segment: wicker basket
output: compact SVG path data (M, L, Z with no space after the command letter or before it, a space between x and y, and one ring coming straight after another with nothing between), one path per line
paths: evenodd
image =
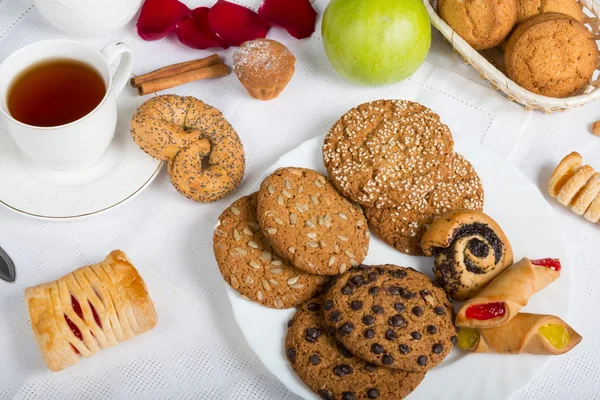
M423 0L432 23L450 43L456 51L464 58L465 62L473 66L480 74L484 78L491 82L492 86L506 94L509 100L522 104L528 109L540 110L548 113L567 110L578 107L600 98L600 62L591 82L576 95L566 98L554 98L540 95L527 90L516 84L505 75L503 65L503 57L497 49L479 52L475 50L443 21L436 12L436 0ZM584 22L591 30L596 40L600 40L600 4L593 0L578 0L584 8Z

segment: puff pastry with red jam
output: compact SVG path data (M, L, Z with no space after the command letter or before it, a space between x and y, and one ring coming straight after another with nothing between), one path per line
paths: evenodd
M78 363L81 357L90 357L100 351L141 334L155 327L157 323L157 316L145 283L126 255L121 250L115 250L108 255L105 260L97 264L81 268L55 281L38 285L25 289L25 298L31 320L33 330L48 368L52 371L58 371Z

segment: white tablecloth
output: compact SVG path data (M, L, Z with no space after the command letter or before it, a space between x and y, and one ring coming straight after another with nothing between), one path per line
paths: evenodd
M292 399L296 398L262 367L256 356L248 348L232 318L223 283L212 256L212 227L218 216L234 197L247 193L251 182L281 155L313 136L322 135L343 112L361 102L384 97L406 98L420 101L438 112L459 140L473 140L493 149L517 165L544 192L553 167L564 154L575 149L600 171L600 138L590 135L588 125L600 117L593 104L568 113L549 115L528 112L494 92L434 33L432 52L421 69L406 82L386 88L362 88L349 85L337 77L325 59L317 30L312 39L298 42L275 28L269 35L285 43L299 58L296 75L279 99L264 103L249 98L232 75L220 80L191 84L172 90L176 94L193 95L221 109L243 139L247 157L247 176L238 194L223 201L206 205L193 203L176 194L164 171L144 193L125 205L101 215L74 222L38 221L0 208L0 245L13 257L20 277L15 285L0 284L0 400L16 398L64 399L97 398ZM45 368L30 329L22 295L23 288L58 277L79 266L99 261L114 247L127 251L148 283L159 314L159 327L126 345L112 349L59 374L51 374ZM570 252L575 284L570 322L584 337L584 341L571 353L553 359L532 383L515 395L513 399L600 399L600 268L600 228L578 218L548 198L560 215ZM49 26L27 0L0 0L0 62L19 47L38 40L68 36ZM185 48L171 38L156 42L144 42L135 35L133 23L109 36L76 38L98 47L114 39L127 42L137 57L134 73L143 73L164 65L203 56L208 53ZM189 6L210 5L210 1L188 1ZM319 0L315 5L321 14L328 0ZM234 48L220 53L229 62ZM246 1L254 7L259 1Z

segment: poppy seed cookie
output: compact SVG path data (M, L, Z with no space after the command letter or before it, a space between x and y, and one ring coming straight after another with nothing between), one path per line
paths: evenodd
M599 56L597 44L591 32L585 25L566 15L558 13L544 13L533 17L518 26L511 36L506 47L505 58L506 71L509 78L522 87L532 92L546 96L560 98L568 97L577 93L591 80L597 65Z
M439 364L450 351L456 341L452 304L442 289L438 287L424 275L412 269L389 265L370 267L361 265L342 275L325 295L326 300L323 306L325 320L334 336L354 354L369 362L391 368L409 371L425 372Z
M483 210L484 194L482 183L472 165L460 155L456 155L449 166L450 174L447 179L437 184L432 191L414 202L406 203L394 208L374 208L366 207L364 211L370 226L378 237L386 243L406 254L419 256L423 254L420 244L421 238L431 223L442 214L450 210L461 209ZM407 241L407 237L413 239L413 241Z
M390 400L402 399L412 392L424 378L424 373L395 370L375 365L354 356L333 338L326 333L326 328L321 310L323 301L322 297L318 297L300 306L294 317L289 323L288 331L285 342L287 358L295 372L306 385L323 399L335 400L350 399L367 399Z
M361 208L338 193L329 180L316 171L300 168L289 167L276 170L262 182L258 195L257 215L259 224L276 252L287 258L298 268L307 272L320 275L338 275L353 266L360 264L367 255L370 235L365 217Z
M260 229L256 219L256 203L257 193L239 199L223 212L219 218L214 234L213 243L214 254L222 276L229 285L241 294L252 300L272 308L288 308L293 307L315 296L326 282L326 277L308 274L293 267L287 260L283 259L276 254Z

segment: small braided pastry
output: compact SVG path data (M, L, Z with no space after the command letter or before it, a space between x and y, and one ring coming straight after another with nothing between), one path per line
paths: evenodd
M590 165L582 165L583 161L581 155L576 152L572 152L561 160L552 175L549 184L548 190L551 196L556 197L559 202L568 207L578 215L582 215L591 222L596 223L600 222L600 173L596 172Z

